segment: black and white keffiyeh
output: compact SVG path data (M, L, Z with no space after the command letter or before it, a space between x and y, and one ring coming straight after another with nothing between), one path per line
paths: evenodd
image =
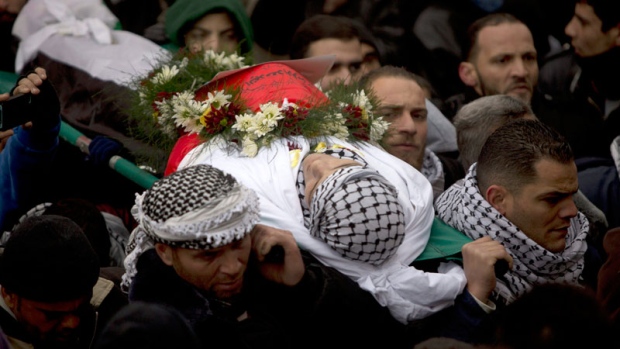
M445 182L445 178L442 164L441 164L440 160L435 153L428 149L425 149L425 153L422 165L421 173L428 179L431 184L433 191L433 197L436 199L444 190Z
M382 176L377 171L369 169L363 159L347 149L339 149L338 151L328 150L323 153L339 158L345 158L360 162L360 166L352 166L337 170L322 182L315 191L309 208L305 201L305 184L302 167L300 167L297 180L297 187L306 225L311 235L319 238L345 258L379 265L394 254L404 239L404 213L397 197L397 190Z
M138 224L130 236L127 248L127 256L124 263L126 272L123 276L122 288L126 291L137 271L136 264L139 256L145 251L154 247L155 243L162 243L175 247L206 250L220 247L244 238L259 221L259 207L258 198L255 192L237 182L235 178L210 165L196 165L178 171L155 182L152 188L141 194L136 194L136 203L132 209L132 213Z
M450 225L473 239L489 236L502 244L513 258L513 268L506 273L503 279L498 279L495 294L508 303L510 303L535 285L550 282L563 282L577 284L584 267L584 254L587 248L586 240L589 224L585 216L581 213L572 219L566 238L566 249L560 253L553 253L547 250L529 238L519 229L487 202L481 194L478 187L476 173L476 164L472 164L462 184L458 182L445 191L435 202L435 209L438 217Z

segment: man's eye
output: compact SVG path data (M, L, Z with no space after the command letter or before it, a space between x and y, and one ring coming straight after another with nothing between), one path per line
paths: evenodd
M559 197L549 197L544 199L547 203L552 204L556 204L562 199Z
M205 252L201 254L201 258L205 260L212 260L216 258L218 254L218 252L216 251L205 251Z
M385 119L392 119L399 115L397 112L393 111L389 111L383 112L379 111L377 114L381 116Z
M355 73L361 69L361 62L356 62L358 63L353 63L349 65L349 70L351 74Z
M427 114L425 113L414 113L413 115L412 113L412 118L416 120L423 120L427 119Z

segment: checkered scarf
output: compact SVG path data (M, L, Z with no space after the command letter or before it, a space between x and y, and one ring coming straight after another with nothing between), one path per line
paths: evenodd
M319 238L345 258L373 264L380 265L397 251L404 238L404 214L397 197L397 191L387 180L376 171L369 169L365 161L355 153L347 149L327 150L323 153L339 158L351 159L361 163L361 165L348 167L336 171L321 183L316 190L309 208L305 200L305 185L302 165L298 174L297 187L306 223L311 235Z
M435 153L428 149L425 149L425 153L422 165L421 173L428 179L432 186L433 192L433 197L436 198L444 191L445 182L445 178L444 174L443 167L440 160Z
M220 247L244 238L258 221L259 204L257 195L251 190L240 184L231 176L209 165L196 165L176 172L157 181L152 188L137 196L132 212L138 224L130 236L127 248L127 257L124 262L126 270L122 285L124 290L128 290L131 281L135 275L137 259L145 251L154 247L155 243L161 243L175 247L206 250Z
M564 282L577 284L584 267L584 254L587 247L586 240L589 224L585 216L581 213L572 219L566 238L566 249L560 253L554 253L550 252L532 240L487 202L481 194L478 187L476 173L476 163L470 167L462 185L456 184L452 186L441 195L434 204L438 217L453 227L461 231L474 240L488 235L502 244L513 258L513 268L506 273L503 278L498 279L495 295L499 301L510 303L530 289L535 285L550 282Z

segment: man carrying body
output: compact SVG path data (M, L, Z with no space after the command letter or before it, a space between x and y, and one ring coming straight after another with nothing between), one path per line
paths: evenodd
M384 66L365 75L360 82L363 87L374 94L378 100L379 106L376 113L390 122L390 126L381 143L386 151L406 162L422 173L432 184L435 198L457 180L465 175L464 171L459 162L454 159L436 154L426 147L428 127L427 118L428 112L422 87L423 83L422 78L401 68L390 66Z
M340 81L345 84L349 84L360 79L363 72L362 65L364 60L361 35L353 22L346 18L327 15L315 15L302 23L297 30L293 38L290 55L291 59L298 59L326 55L336 55L336 60L332 68L321 81L320 86L323 91L328 91L330 86ZM446 153L452 155L457 151L456 140L456 133L452 124L430 101L426 100L426 109L428 109L429 130L428 135L428 147L438 153Z
M259 211L258 198L254 191L240 184L231 176L209 165L195 165L178 171L162 179L136 199L137 218L141 225L133 232L129 247L132 251L127 258L125 279L131 301L145 301L167 304L179 310L201 338L205 348L244 348L261 347L282 348L315 347L320 343L328 342L330 347L341 347L347 343L356 343L356 347L373 347L383 343L402 344L401 327L370 295L345 276L316 262L301 252L291 232L257 224ZM338 326L343 336L337 340L327 331L317 331L325 327ZM353 330L369 331L377 334L355 338Z
M547 86L557 86L557 82L542 83L542 88L538 88L539 71L536 50L531 32L526 25L510 14L498 13L486 16L473 23L469 28L470 48L466 59L459 67L459 76L468 88L464 93L445 100L444 113L454 121L455 116L462 106L480 97L499 94L509 95L529 104L538 119L556 129L567 139L577 160L587 154L609 153L609 143L601 144L602 137L592 135L591 130L598 127L596 122L585 120L591 118L574 104L561 102L559 98L550 99ZM581 186L584 195L606 215L607 220L615 227L618 221L614 216L618 204L603 195L608 190L599 190L599 182L611 183L613 193L620 184L612 167L605 165L605 169L598 168L583 176ZM589 165L579 165L580 172ZM483 142L477 142L481 148ZM580 126L575 127L577 120ZM568 70L562 69L563 74Z
M477 163L471 166L462 186L454 185L437 199L435 206L439 218L474 239L491 239L501 242L513 259L514 267L502 277L489 279L487 293L476 297L491 297L501 303L510 303L537 284L548 282L586 283L591 286L595 284L596 262L589 266L585 261L590 254L586 240L589 225L584 215L579 213L573 201L573 196L578 190L577 172L571 149L562 136L548 126L536 120L516 120L500 127L490 135L483 147Z

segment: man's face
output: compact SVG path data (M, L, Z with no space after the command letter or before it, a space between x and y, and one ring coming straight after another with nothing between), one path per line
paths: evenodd
M365 74L381 67L381 64L379 58L379 54L375 48L371 45L367 43L362 42L361 47L362 55L363 59L361 67L361 75Z
M83 318L90 311L90 296L86 296L72 301L47 303L29 300L12 293L10 293L3 289L2 294L7 304L16 317L17 321L21 324L32 337L36 343L45 344L50 347L70 347L75 344L78 339L79 326Z
M501 94L510 95L530 104L534 88L538 79L538 71L537 54L531 33L525 25L520 23L503 23L496 26L489 26L482 29L479 33L477 44L478 52L469 63L473 74L471 83L465 83L474 88L479 95L483 96Z
M598 55L605 52L618 45L620 32L618 27L613 28L606 32L602 32L602 22L590 5L583 3L577 3L575 9L575 14L565 28L565 32L571 39L571 43L575 50L576 54L582 57L589 57Z
M157 250L164 263L173 267L179 276L200 290L210 294L219 299L226 300L240 293L243 285L244 276L251 250L251 238L248 233L243 239L218 248L203 250L180 248L173 248L167 245L160 245L164 252Z
M0 0L0 12L5 11L12 14L18 14L25 5L26 1L28 0Z
M427 136L427 112L423 90L415 81L402 77L380 77L373 82L371 87L379 103L376 113L391 123L382 140L382 144L386 151L420 170L423 162Z
M305 58L324 55L336 55L336 60L332 68L321 81L321 87L323 91L327 91L332 84L342 81L347 85L353 81L356 81L361 75L362 53L360 41L358 39L346 40L332 38L328 38L318 40L310 44Z
M226 12L214 13L208 14L198 20L185 36L185 44L194 53L203 50L212 50L216 52L224 52L231 53L235 52L239 44L239 39L236 34L234 22Z
M578 211L573 200L573 195L578 189L577 169L574 162L564 164L548 159L541 159L535 166L537 177L536 181L527 184L516 194L508 194L505 216L535 242L550 251L556 253L562 252L565 248L567 230L570 225L570 219L576 216Z

